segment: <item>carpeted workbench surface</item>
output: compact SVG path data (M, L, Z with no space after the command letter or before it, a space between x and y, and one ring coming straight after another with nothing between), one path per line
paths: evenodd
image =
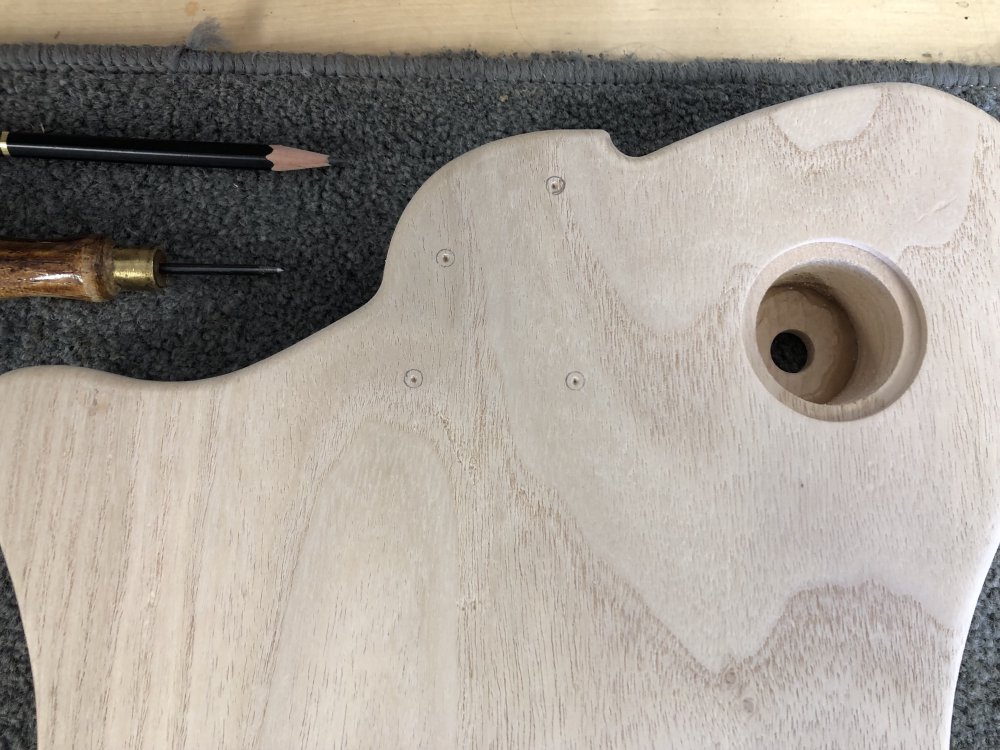
M623 152L640 155L755 109L836 86L876 81L911 81L939 86L996 115L1000 71L943 65L863 64L788 65L713 63L677 65L562 57L496 60L464 55L409 59L219 54L175 48L0 47L0 124L4 129L278 143L331 152L352 161L346 168L285 174L0 160L0 237L49 238L102 232L122 243L160 243L177 259L278 263L290 270L279 279L188 280L162 295L132 295L102 306L34 299L0 303L0 371L46 363L69 363L149 379L193 379L232 371L280 350L362 305L379 285L386 248L398 216L419 185L445 162L481 144L521 132L561 128L605 128ZM1000 573L994 565L976 612L956 695L953 742L955 748L1000 748ZM30 665L6 568L0 564L0 750L35 747Z

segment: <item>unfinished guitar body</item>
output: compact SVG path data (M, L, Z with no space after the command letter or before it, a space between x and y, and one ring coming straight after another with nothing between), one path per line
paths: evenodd
M950 95L912 85L879 85L825 93L747 116L642 158L625 157L603 132L541 132L489 144L444 167L418 192L397 225L379 294L362 309L278 356L227 377L182 384L148 383L70 368L33 368L0 377L0 537L23 613L35 680L41 748L379 748L400 747L941 748L948 742L953 693L970 617L998 542L1000 386L1000 124ZM802 348L798 372L770 354L776 338Z

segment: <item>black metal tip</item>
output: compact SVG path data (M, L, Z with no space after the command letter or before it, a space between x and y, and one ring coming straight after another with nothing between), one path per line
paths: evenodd
M239 265L200 264L170 263L161 263L159 267L160 272L167 275L269 275L283 273L285 269L278 267Z

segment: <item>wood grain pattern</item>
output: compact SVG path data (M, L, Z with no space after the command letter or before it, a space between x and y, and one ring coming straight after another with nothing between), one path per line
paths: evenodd
M1000 530L998 427L1000 125L947 94L915 86L886 85L828 92L737 120L643 158L623 157L602 132L537 133L490 144L447 165L418 192L397 225L379 294L361 310L274 358L225 377L183 384L147 383L69 368L28 369L0 377L0 537L23 612L37 690L40 748L623 747L945 748L964 637ZM919 305L924 346L905 386L862 419L847 404L795 402L766 386L756 350L755 283L787 253L822 254L832 246L867 254L899 275Z
M0 298L39 297L53 297L94 302L106 301L118 295L118 287L114 277L114 261L111 242L105 238L91 237L72 240L45 242L26 242L0 239Z
M197 24L213 18L220 23L219 33L235 49L369 54L438 52L444 49L474 49L487 54L571 51L610 55L634 54L649 59L722 58L808 60L822 59L945 60L984 64L1000 63L996 31L1000 23L1000 5L993 0L808 0L792 3L767 0L552 0L542 3L525 0L458 0L450 3L437 0L305 0L284 4L273 0L134 0L126 5L110 0L5 0L0 42L181 44Z

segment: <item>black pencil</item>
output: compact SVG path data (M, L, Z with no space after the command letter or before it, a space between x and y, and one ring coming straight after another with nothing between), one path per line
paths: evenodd
M330 166L331 161L327 155L279 145L178 141L23 133L3 131L0 135L0 156L12 158L31 158L103 161L179 166L286 171Z

